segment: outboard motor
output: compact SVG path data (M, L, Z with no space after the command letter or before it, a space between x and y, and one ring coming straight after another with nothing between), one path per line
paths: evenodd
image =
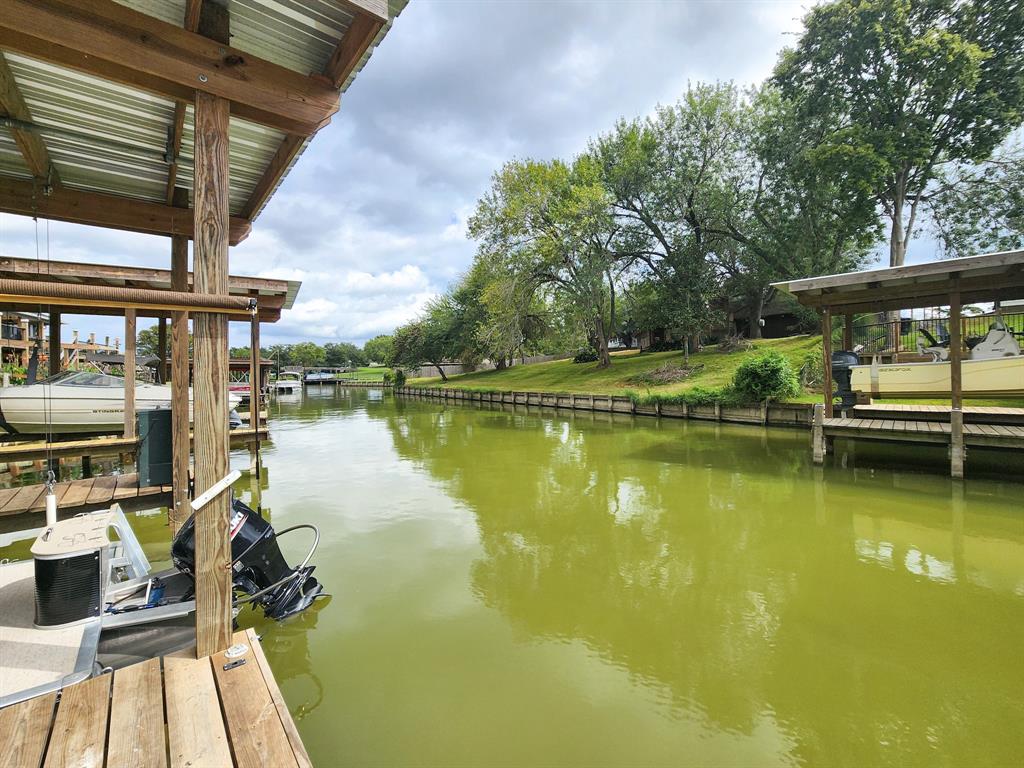
M831 361L834 381L836 385L836 395L841 401L841 409L845 410L857 404L857 394L851 389L852 367L861 364L858 355L852 352L840 350L833 352Z
M233 581L235 589L248 595L235 602L252 602L261 606L268 618L281 619L304 610L323 592L323 586L311 575L315 567L308 564L320 537L313 525L297 525L276 534L272 526L255 511L239 500L233 499L230 526ZM186 522L172 541L171 555L175 568L195 578L195 531L193 514ZM277 542L278 536L301 528L308 528L314 531L316 537L308 555L300 566L291 569L282 555Z

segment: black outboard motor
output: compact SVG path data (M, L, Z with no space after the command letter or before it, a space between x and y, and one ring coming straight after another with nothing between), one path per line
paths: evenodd
M233 499L230 526L233 580L235 589L249 596L241 598L239 602L252 602L261 606L268 618L281 619L304 610L323 592L323 586L311 575L315 567L307 564L316 546L316 541L304 562L297 568L291 568L283 558L277 543L277 536L301 528L317 529L309 525L293 526L276 535L273 527L255 511L239 500ZM172 542L171 555L176 568L194 578L195 562L195 531L193 514L184 524Z
M833 352L832 359L833 378L836 384L836 395L841 401L841 409L845 410L857 404L857 396L851 387L852 372L851 367L860 364L858 354L841 350Z

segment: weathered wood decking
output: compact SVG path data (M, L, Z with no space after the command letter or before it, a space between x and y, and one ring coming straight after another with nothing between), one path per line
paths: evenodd
M137 472L58 483L55 487L58 506L62 517L93 509L107 507L116 502L128 502L141 498L157 497L171 492L171 485L139 487ZM17 488L0 489L0 516L5 516L44 511L45 507L46 486L41 483Z
M29 766L94 768L130 766L144 768L217 768L227 766L294 768L312 765L255 634L251 629L234 634L233 642L250 646L242 664L225 670L230 661L222 653L196 660L190 652L145 661L65 688L58 694L48 694L0 710L0 767Z
M907 419L832 418L824 420L824 435L831 437L849 437L880 440L949 444L951 439L951 424L947 422ZM1024 448L1024 426L966 423L963 428L965 445L1000 448Z
M869 405L858 405L850 409L850 415L856 418L882 420L910 419L916 421L939 421L950 422L951 406L877 403ZM1024 426L1024 408L1012 408L981 406L971 406L962 408L965 424L977 423L982 424L1015 425Z

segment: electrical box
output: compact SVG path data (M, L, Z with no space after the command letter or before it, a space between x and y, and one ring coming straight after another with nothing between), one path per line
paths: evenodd
M137 463L140 487L160 485L168 485L172 483L172 427L171 408L158 408L150 410L139 411L137 415L137 433L139 437L139 446L137 456Z

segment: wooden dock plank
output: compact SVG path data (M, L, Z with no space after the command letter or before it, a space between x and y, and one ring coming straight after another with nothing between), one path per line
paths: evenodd
M129 498L134 498L139 495L138 480L138 473L118 475L117 478L116 487L112 497L114 501Z
M179 654L163 657L168 740L171 768L193 768L209 766L215 768L233 765L231 754L218 699L217 689L209 659L194 659L194 651L190 658Z
M255 630L251 628L245 631L245 635L258 663L266 685L280 717L297 763L302 768L312 768L312 763L306 751L297 729L270 668Z
M0 710L0 768L19 768L23 766L40 766L53 717L56 698L56 693L49 693L5 708Z
M247 663L225 670L224 666L231 662L221 652L210 656L236 764L242 768L281 768L298 765L289 740L258 663L250 656L246 657ZM249 644L242 634L241 641ZM239 642L237 633L234 642Z
M157 657L119 670L114 673L107 758L107 766L135 766L139 768L166 768L167 763L164 733L164 716L160 662Z
M15 495L11 497L0 512L0 514L12 514L25 511L45 492L45 486L38 484L20 487Z
M85 503L91 491L96 478L89 478L73 482L63 498L63 503L69 508L80 506Z
M104 764L111 675L100 675L84 682L63 689L46 754L44 768L103 768Z
M71 482L57 483L54 488L54 494L57 500L58 505L70 486ZM32 512L45 511L46 495L45 488L43 493L37 499L27 511Z
M101 504L109 502L112 498L117 482L117 476L110 475L96 478L86 500L86 504Z

